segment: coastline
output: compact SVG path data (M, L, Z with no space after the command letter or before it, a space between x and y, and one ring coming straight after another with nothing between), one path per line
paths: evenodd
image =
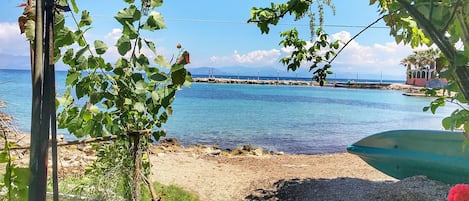
M403 83L381 82L339 82L335 81L333 82L328 82L323 85L323 87L353 88L354 89L370 89L393 90L400 90L404 92L402 93L413 95L422 95L421 89L424 87L417 87L412 85L408 85ZM320 86L318 82L313 81L295 80L281 80L279 79L275 80L245 79L219 78L193 78L193 82L200 83L228 84L247 84L270 85L282 85L305 86Z

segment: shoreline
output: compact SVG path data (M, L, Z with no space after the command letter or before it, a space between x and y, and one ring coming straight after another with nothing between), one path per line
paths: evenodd
M150 179L166 185L176 185L194 193L202 200L212 201L227 200L343 200L344 196L350 201L373 200L391 201L396 199L403 200L445 200L450 186L422 177L413 177L399 181L380 172L372 167L355 155L348 153L334 153L307 155L303 154L258 154L260 148L245 146L237 150L233 150L234 154L224 154L218 147L209 145L189 146L181 146L177 140L167 140L151 147L148 154L152 165ZM74 145L59 148L59 178L82 175L87 166L97 159L96 153L90 144ZM12 150L17 159L14 163L23 166L27 166L29 159L28 151ZM28 137L20 134L18 138Z
M336 81L332 82L326 82L323 87L347 88L356 89L368 89L391 90L398 90L403 91L403 95L418 96L426 96L420 91L424 87L419 87L402 83L382 82L343 82L339 82ZM223 84L243 84L266 85L280 85L303 86L320 86L318 82L314 81L288 80L270 80L248 79L243 79L221 78L193 78L193 82L198 83Z

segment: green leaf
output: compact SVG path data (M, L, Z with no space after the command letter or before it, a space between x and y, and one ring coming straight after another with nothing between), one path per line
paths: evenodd
M88 49L89 51L89 45L87 45L78 51L77 52L75 56L76 60L77 59L83 55Z
M81 73L79 72L69 72L66 77L66 85L70 86L71 85L75 85L78 81L81 76Z
M90 106L89 111L91 111L93 113L98 113L99 112L99 108L95 105L91 105L93 106Z
M125 35L122 35L118 40L116 46L120 55L123 56L129 51L131 50L131 44L129 36Z
M141 80L137 82L135 86L135 93L138 94L145 94L146 92L147 83L143 80Z
M31 172L29 168L19 168L17 167L12 170L13 175L17 176L16 177L14 181L14 182L16 185L17 186L28 186L30 181L31 181Z
M131 105L132 104L132 100L128 98L125 98L124 101L124 105Z
M133 109L139 112L145 112L145 105L142 103L141 102L137 102L136 104L135 102Z
M141 12L133 5L132 5L128 8L124 8L123 10L119 11L115 17L115 19L123 25L126 25L126 22L128 22L131 24L134 22L138 21L141 17Z
M171 68L171 66L164 56L160 55L158 56L154 59L155 63L159 65L164 68Z
M9 155L6 151L2 151L1 153L0 151L0 163L5 163L9 161Z
M82 117L84 121L88 121L92 119L92 117L93 117L91 112L90 111L86 111L83 113L83 117Z
M67 64L73 67L72 64L74 64L73 55L74 57L74 50L71 48L67 50L66 51L62 59L62 62L63 60L64 64Z
M128 35L130 39L136 39L139 35L139 34L133 25L129 21L125 21L124 26L123 24L123 29L122 33L125 35Z
M70 0L70 1L72 5L73 10L76 14L77 12L78 14L79 10L78 8L75 0Z
M89 55L87 61L88 59L88 67L91 69L95 69L98 65L98 63L97 58L92 55Z
M454 128L453 124L454 126L453 119L451 117L447 117L443 119L442 122L443 127L447 130L451 130L450 129L452 130Z
M186 74L184 86L189 87L190 87L193 81L191 73L190 73L188 70Z
M137 59L137 66L139 70L142 70L146 68L150 65L148 58L143 54L140 54L138 58Z
M157 7L159 7L163 4L163 0L151 0L150 8L153 9Z
M426 112L431 108L429 106L425 106L422 110L424 111L422 112Z
M188 72L183 68L181 69L180 69L176 71L171 73L171 76L173 84L178 85L179 85L179 86L184 84L186 76L186 72Z
M142 29L148 30L151 31L158 30L166 28L163 17L162 16L159 12L152 12L148 18L147 19L147 20L142 27Z
M160 96L159 98L159 96L157 92L156 91L152 91L150 95L152 99L152 100L155 105L158 104Z
M157 72L159 73L156 73L150 76L151 81L152 80L159 81L164 81L168 79L167 75L166 74L162 72Z
M103 41L99 40L95 40L94 42L95 50L98 55L101 55L105 53L108 48L106 44Z
M184 69L184 65L180 64L175 64L171 66L171 72L175 72L180 70L183 69Z
M82 13L81 19L78 25L78 27L88 26L91 25L92 21L92 20L89 14L90 14L89 11L85 10L83 10Z
M144 40L147 46L152 52L156 54L156 49L155 44L151 41Z

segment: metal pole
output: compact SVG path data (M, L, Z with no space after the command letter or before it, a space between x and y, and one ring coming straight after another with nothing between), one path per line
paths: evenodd
M31 132L30 168L32 176L31 182L29 188L29 201L39 201L46 200L47 172L47 163L48 141L48 131L44 132L41 123L41 116L43 100L42 88L43 76L43 56L44 20L43 16L44 8L44 0L36 0L36 13L35 40L34 44L35 48L33 73L32 86L32 111Z

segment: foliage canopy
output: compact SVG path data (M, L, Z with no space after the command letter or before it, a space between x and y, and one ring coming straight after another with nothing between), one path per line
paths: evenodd
M377 4L379 8L379 13L390 28L390 33L395 39L397 43L409 44L413 47L436 44L448 62L448 70L441 75L450 82L445 89L448 93L432 102L430 106L423 109L426 110L431 108L433 112L440 106L444 106L447 101L456 102L462 108L454 111L452 115L443 120L443 126L447 129L459 128L463 126L466 133L469 132L469 111L467 107L467 101L469 97L469 16L467 12L469 8L469 2L461 0L370 0L370 5ZM268 33L270 25L276 25L287 14L295 15L295 19L303 18L312 6L325 4L330 5L331 1L305 0L288 0L283 3L273 4L268 8L258 8L254 7L251 11L251 17L250 22L256 23L262 33ZM296 28L281 33L286 38L279 43L295 49L292 55L281 59L282 63L286 65L289 70L295 70L312 58L316 58L324 52L319 48L304 51L308 45L303 39L299 39L296 34L284 34L288 33L295 33ZM330 59L318 59L327 62L322 69L329 69L334 58ZM314 77L321 76L321 69L317 69ZM428 94L435 94L435 90L429 90ZM323 43L320 37L314 42ZM315 62L309 69L316 67Z

